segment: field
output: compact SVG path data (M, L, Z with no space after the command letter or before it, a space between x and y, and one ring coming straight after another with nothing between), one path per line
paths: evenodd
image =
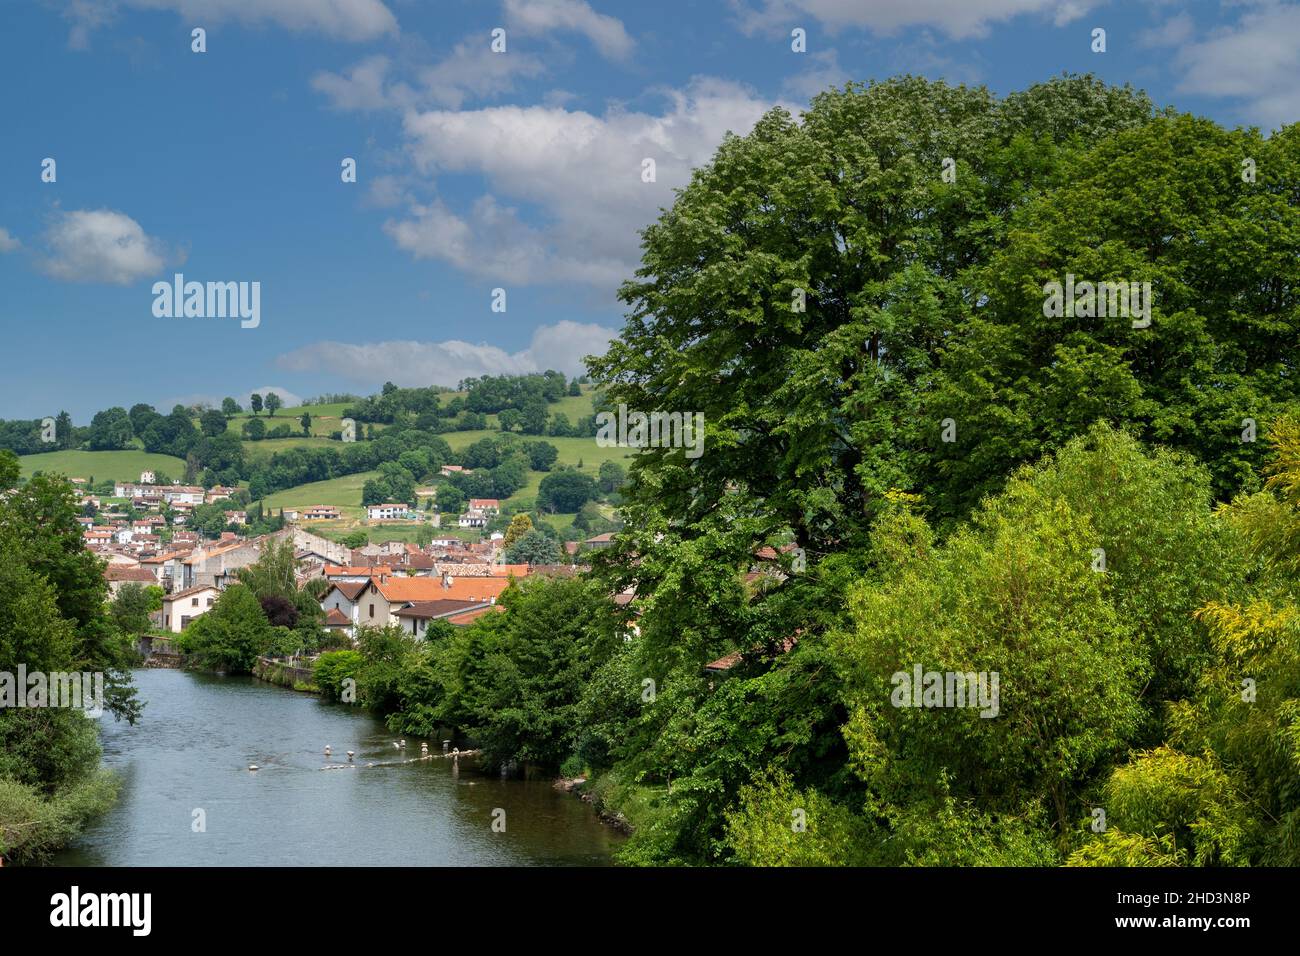
M265 508L277 511L283 507L302 508L317 504L338 506L349 519L364 519L364 510L361 506L362 489L366 481L379 476L377 471L368 471L319 482L310 483L283 490L268 496L264 501ZM303 527L310 527L315 523L307 523Z
M251 461L268 458L274 454L296 448L302 448L341 447L341 443L325 437L304 437L300 435L292 438L256 441L243 441L242 446L246 457Z
M137 481L144 470L160 471L178 482L183 478L186 465L182 459L166 455L149 453L138 450L116 451L81 451L71 450L21 456L19 460L23 477L29 477L36 472L61 473L67 477L92 478L96 481L110 480Z

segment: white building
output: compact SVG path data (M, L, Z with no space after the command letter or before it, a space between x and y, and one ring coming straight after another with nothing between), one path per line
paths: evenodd
M372 520L404 519L410 517L410 510L406 504L385 503L367 506L367 519Z
M176 592L164 598L162 611L163 621L163 629L179 634L192 621L212 608L219 594L218 589L210 585L203 585Z

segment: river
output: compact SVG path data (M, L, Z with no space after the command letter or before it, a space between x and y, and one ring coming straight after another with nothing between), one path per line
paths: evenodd
M608 865L623 837L599 821L589 805L552 787L549 781L506 780L473 771L472 759L400 762L420 755L420 739L408 738L405 752L392 746L397 737L364 711L242 677L222 677L175 670L137 670L134 678L147 707L135 726L101 717L104 765L120 773L122 788L116 805L55 858L56 864L79 866L419 865L452 866ZM441 742L428 741L431 752L441 753ZM493 831L493 820L504 821L504 832ZM355 751L355 764L347 767L347 750Z

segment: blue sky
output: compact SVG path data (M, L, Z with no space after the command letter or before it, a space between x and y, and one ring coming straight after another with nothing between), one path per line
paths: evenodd
M40 417L66 408L82 424L99 408L145 401L161 406L278 388L291 399L331 391L371 392L384 382L451 385L464 376L559 368L571 374L623 324L615 289L637 264L637 232L709 156L726 129L744 132L772 104L798 110L821 87L909 72L1008 92L1069 70L1146 88L1155 100L1223 122L1272 129L1295 120L1300 100L1300 5L1281 2L1120 0L660 0L656 3L537 0L5 0L0 10L0 313L5 345L0 417ZM254 330L227 318L155 318L151 286L177 272L188 280L261 282L261 323ZM790 30L807 32L807 53L791 52ZM357 183L339 178L344 156L357 161ZM641 160L656 159L656 183L642 183ZM492 289L506 288L506 312L491 311ZM206 53L191 51L194 27L206 29ZM56 159L57 181L40 181L44 158ZM491 52L491 31L505 29L506 52ZM1097 26L1106 29L1106 53L1089 49Z

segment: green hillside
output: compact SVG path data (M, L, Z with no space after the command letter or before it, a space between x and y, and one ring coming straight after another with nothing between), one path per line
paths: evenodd
M361 506L362 488L367 480L377 477L378 471L368 471L328 480L300 485L274 493L264 500L264 505L267 509L276 510L287 507L300 508L318 504L338 506L348 518L358 519L364 517L364 510Z
M179 458L137 450L115 451L90 451L66 450L19 457L22 477L29 477L36 472L60 473L68 477L93 478L97 481L110 480L137 481L144 470L161 472L176 480L181 480L185 471L185 462Z

